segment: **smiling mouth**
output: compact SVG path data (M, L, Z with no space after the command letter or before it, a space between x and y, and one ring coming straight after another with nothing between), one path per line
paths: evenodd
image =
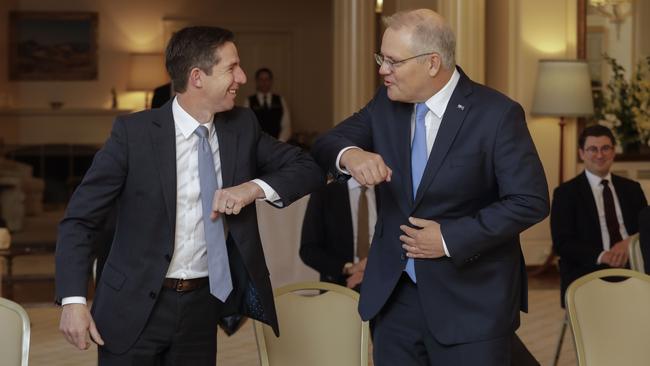
M237 89L236 88L232 88L228 90L228 93L234 95L238 94L237 93Z

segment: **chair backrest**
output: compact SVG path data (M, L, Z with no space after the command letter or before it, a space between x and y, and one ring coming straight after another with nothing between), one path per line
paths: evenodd
M368 344L369 328L368 323L361 320L357 310L359 294L352 290L338 285L321 282L306 282L285 286L274 290L274 295L280 329L280 337L275 337L271 328L255 320L255 333L262 366L320 365L355 366L368 366Z
M566 294L566 305L575 341L578 364L591 366L608 365L645 366L650 365L650 349L649 345L650 335L650 276L638 272L625 269L607 269L594 272L579 278L570 285ZM602 278L614 276L622 281L612 282L602 280Z
M631 236L628 249L629 253L629 262L631 270L640 272L645 273L644 260L640 244L639 235L638 233Z
M0 358L0 364L8 366L27 366L28 362L30 339L30 323L28 315L20 305L12 301L0 297Z

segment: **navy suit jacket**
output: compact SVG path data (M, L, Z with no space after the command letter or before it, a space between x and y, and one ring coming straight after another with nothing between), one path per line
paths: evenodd
M342 272L343 267L346 262L354 262L354 238L353 225L348 187L346 182L333 182L319 190L312 193L305 213L302 229L300 255L303 262L320 273L321 281L336 283L345 286L347 277Z
M354 257L354 237L348 186L346 182L333 182L320 190L312 193L305 214L302 229L300 256L304 263L319 272L321 281L335 283L345 286L347 277L342 274L343 265L347 262L352 262Z
M639 215L639 235L640 244L642 255L644 259L645 273L650 275L650 206L648 206L643 209Z
M176 155L175 128L170 101L161 108L117 117L109 139L95 157L92 165L72 197L59 228L56 256L56 300L71 296L86 296L93 241L111 208L117 207L116 228L112 246L96 291L92 311L95 322L106 343L105 348L114 353L124 353L136 340L148 319L160 290L174 252L176 212ZM235 109L217 114L214 122L219 142L223 187L232 187L258 177L269 184L279 195L286 206L323 184L323 174L311 157L295 147L281 143L262 132L252 111L244 108ZM268 323L278 332L278 328L271 286L258 230L255 204L250 204L237 215L226 215L226 223L229 230L228 246L234 289L226 304L226 312L244 314Z
M408 223L408 216L434 220L439 223L451 257L416 260L415 265L421 302L427 316L426 322L431 332L441 344L453 344L477 341L510 335L519 323L519 309L525 309L527 296L525 270L519 239L520 232L543 219L548 213L548 189L543 169L525 122L524 113L520 105L494 90L473 82L458 68L461 76L445 112L421 182L414 199L412 190L410 155L410 125L414 104L395 102L388 99L386 88L382 86L372 100L361 110L318 139L311 150L319 163L341 179L335 165L336 157L344 147L353 146L378 153L392 170L392 180L376 187L381 204L363 283L359 308L362 319L369 319L377 315L391 294L406 264L406 259L399 237L402 233L399 226Z
M606 265L597 265L597 258L603 250L603 246L599 219L596 204L591 187L584 172L554 189L551 217L551 228L554 250L560 257L561 293L561 303L564 304L564 294L567 288L573 281L582 276L600 269L610 268ZM629 235L637 233L639 228L638 223L640 211L648 204L639 183L623 177L612 174L612 183L617 195L623 217L624 224Z

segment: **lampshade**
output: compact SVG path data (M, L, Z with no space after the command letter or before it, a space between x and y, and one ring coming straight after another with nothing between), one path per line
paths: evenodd
M149 54L130 54L130 63L129 78L127 86L127 89L131 91L151 91L160 85L165 84L168 80L168 75L165 68L163 55L153 53Z
M593 101L588 64L581 60L539 60L538 74L531 115L540 116L567 117L577 117L593 115Z

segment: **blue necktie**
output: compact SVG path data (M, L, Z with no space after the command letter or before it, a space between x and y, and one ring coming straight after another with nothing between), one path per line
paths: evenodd
M206 126L200 126L193 132L199 137L198 154L198 161L203 218L204 230L207 247L208 271L209 275L210 293L223 302L225 302L233 288L226 244L224 227L222 215L219 215L218 219L214 221L210 219L214 194L218 187L212 151L209 142L209 132Z
M426 137L425 116L429 110L425 103L417 103L416 108L415 129L411 149L411 164L413 196L414 200L417 195L417 191L423 175L427 162L428 156L427 152ZM416 276L413 258L408 258L406 265L405 270L413 282L416 283Z

